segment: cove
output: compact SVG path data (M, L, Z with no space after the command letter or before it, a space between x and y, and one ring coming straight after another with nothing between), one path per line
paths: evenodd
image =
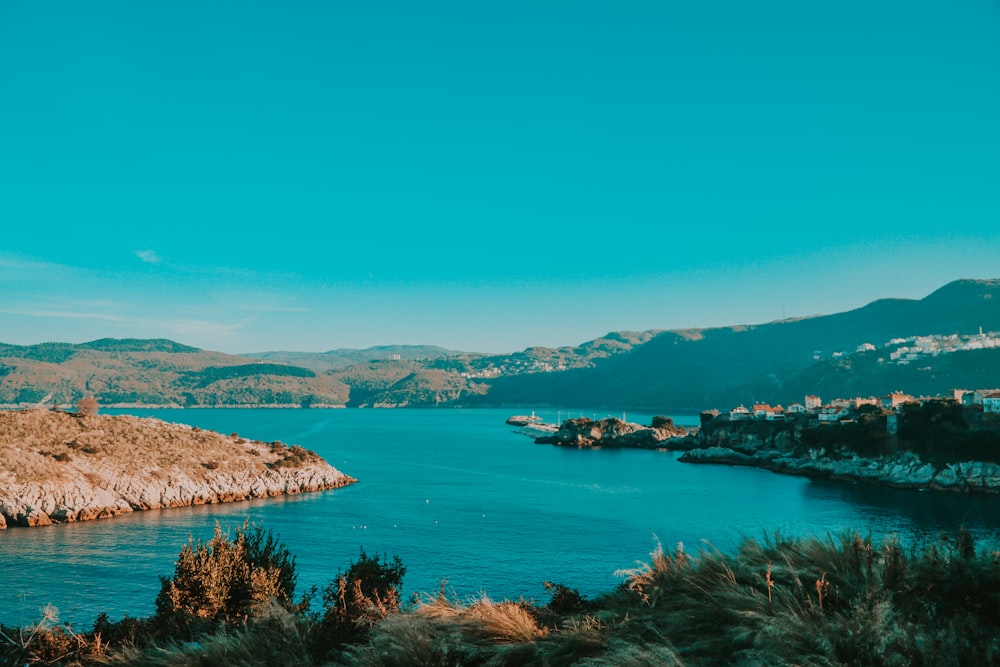
M165 419L262 440L278 440L312 449L360 483L328 492L267 500L138 513L110 520L0 532L0 622L12 626L36 621L46 603L59 607L61 619L86 627L101 610L113 617L152 614L160 576L171 573L177 553L190 536L207 541L216 522L233 528L248 519L276 532L297 558L298 592L326 583L358 556L359 551L399 556L407 568L403 593L437 593L441 588L460 597L486 592L493 598L547 598L542 581L558 582L594 596L619 584L614 572L645 560L659 538L667 549L682 541L689 552L701 547L730 549L742 539L779 531L785 535L824 535L854 529L881 538L894 535L910 544L952 532L963 522L981 543L994 541L1000 521L1000 498L914 492L793 477L750 468L683 465L672 452L633 450L587 450L539 445L503 422L515 411L490 409L356 410L191 409L106 411ZM628 420L648 423L653 415L627 414ZM556 422L557 411L537 411L547 421ZM697 418L673 415L677 423L693 425ZM579 415L562 409L561 418Z

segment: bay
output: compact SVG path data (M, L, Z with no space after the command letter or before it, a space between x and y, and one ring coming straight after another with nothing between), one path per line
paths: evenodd
M278 440L311 448L360 483L328 492L260 501L136 513L111 520L0 532L0 623L17 626L38 620L46 603L58 607L61 619L86 628L102 610L114 618L152 614L160 575L170 575L178 552L189 539L209 540L216 524L231 529L249 520L274 531L297 558L298 591L328 583L364 550L370 554L398 555L407 569L404 594L446 592L462 598L485 592L493 598L546 600L543 581L562 583L590 596L609 591L622 581L613 573L646 560L659 539L668 550L681 541L689 552L702 547L729 550L743 539L778 532L789 536L838 534L852 529L881 538L895 535L906 543L930 540L966 525L981 542L994 542L1000 525L1000 498L936 494L804 479L747 468L679 463L674 452L563 448L539 445L503 421L515 411L487 409L353 410L200 409L104 411L156 417L266 441ZM569 411L537 411L547 422L571 416ZM649 423L651 415L627 414L628 420ZM675 415L677 422L694 425L696 417Z

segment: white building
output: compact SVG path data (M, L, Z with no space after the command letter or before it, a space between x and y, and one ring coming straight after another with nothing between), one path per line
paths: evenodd
M745 406L741 405L729 411L729 419L732 421L736 421L749 419L751 416L750 412Z

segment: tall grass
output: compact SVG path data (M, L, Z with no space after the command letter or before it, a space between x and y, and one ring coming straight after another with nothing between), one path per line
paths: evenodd
M747 540L727 554L705 545L693 553L679 546L667 552L658 544L648 561L619 573L624 581L618 589L590 601L564 586L550 585L552 600L546 605L478 597L466 601L427 595L399 609L372 607L371 601L397 599L402 564L363 556L338 582L354 581L363 594L355 599L331 594L351 588L330 587L324 614L286 601L259 607L243 622L215 626L195 637L143 634L147 621L103 622L86 636L59 627L54 616L20 632L0 627L0 656L12 664L43 663L137 665L356 665L378 667L413 665L587 665L679 665L945 666L1000 664L1000 553L978 550L963 530L920 548L905 549L894 539L878 543L855 532L801 540L776 534ZM330 632L330 615L363 630L343 641Z

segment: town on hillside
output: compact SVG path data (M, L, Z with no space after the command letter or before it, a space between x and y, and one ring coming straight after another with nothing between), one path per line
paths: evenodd
M1000 332L985 332L980 326L978 334L966 335L955 334L945 335L939 334L892 339L878 346L868 342L858 345L854 351L857 354L878 351L888 354L888 362L898 365L907 365L925 358L965 351L1000 348ZM830 356L835 359L849 356L849 351L834 351ZM818 350L813 353L813 360L818 361L824 358L824 353ZM880 356L879 361L884 363L886 359Z
M911 403L924 404L929 401L953 400L969 413L1000 414L1000 389L954 389L949 396L915 397L901 391L894 391L880 397L835 398L825 403L817 395L806 395L802 403L795 402L786 407L766 404L753 404L751 409L742 404L728 411L729 421L755 420L760 421L782 421L793 418L801 418L826 423L845 423L854 421L857 412L864 406L872 406L885 411L890 419L886 423L891 431L896 421L892 417L900 412L902 406ZM703 420L720 415L717 410L703 412Z

